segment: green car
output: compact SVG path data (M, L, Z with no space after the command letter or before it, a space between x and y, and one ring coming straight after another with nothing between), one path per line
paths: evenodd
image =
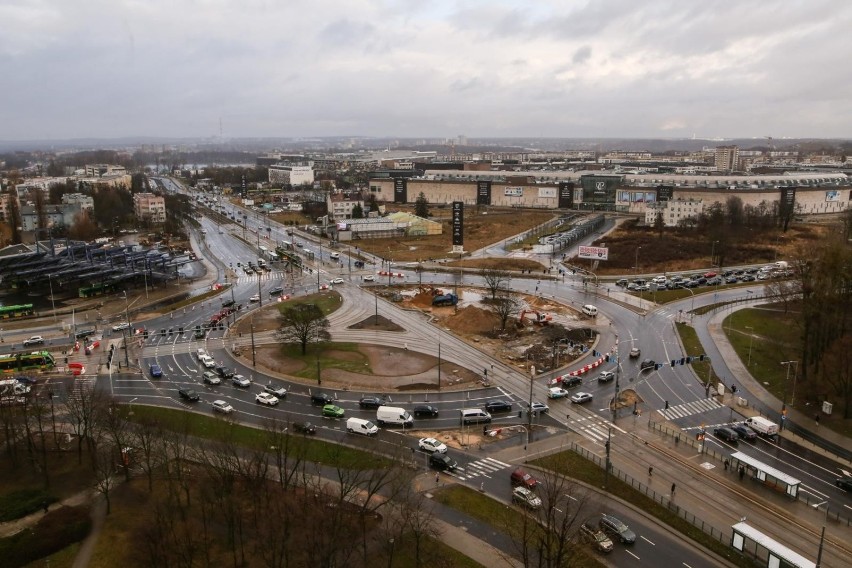
M344 417L344 411L341 407L331 404L323 406L322 412L323 416L329 417L340 418Z

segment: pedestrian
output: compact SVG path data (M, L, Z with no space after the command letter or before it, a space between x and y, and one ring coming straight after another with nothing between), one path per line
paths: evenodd
M743 466L740 466L738 471L740 480L742 481L744 477L745 473L745 470Z
M651 466L649 466L648 473L649 477L651 477L653 472L653 467Z
M676 489L676 485L674 482L671 487L671 492L672 498L675 494Z
M727 458L724 462L724 467L725 471L727 471L729 467L729 461Z
M436 484L439 484L440 479L439 474L437 471L436 474L435 478Z
M816 428L819 428L820 424L820 415L818 414L815 415Z

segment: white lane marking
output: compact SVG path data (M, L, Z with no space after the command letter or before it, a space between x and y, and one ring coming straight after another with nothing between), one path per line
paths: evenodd
M638 560L640 560L640 557L639 557L635 554L628 550L625 550L626 552Z
M684 562L685 563L682 563L684 567L688 568L692 568L691 566Z
M654 543L643 536L639 537L641 538L653 546L655 546L655 543Z
M564 496L572 500L577 501L577 498L574 497L568 494L564 494Z

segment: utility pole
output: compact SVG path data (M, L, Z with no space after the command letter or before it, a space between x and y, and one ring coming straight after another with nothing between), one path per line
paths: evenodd
M611 445L610 441L611 439L611 427L608 427L608 431L607 440L605 444L606 455L605 482L604 488L608 487L609 474L611 467L610 451Z
M256 367L255 349L254 332L253 320L253 316L252 315L251 326L250 324L251 338L252 361L252 367Z
M440 332L439 330L438 339L438 389L440 392L441 384L441 339Z
M258 286L258 294L259 302L258 307L262 307L262 302L261 281L261 273L258 273L258 282L257 280Z
M532 415L533 390L535 375L536 377L536 369L534 365L530 365L530 385L528 407L528 414L527 437L527 446L530 442L531 437Z
M616 362L617 364L615 374L615 390L613 399L611 403L612 417L612 422L615 423L617 416L617 408L616 404L619 396L620 376L620 362L619 349L618 334L615 337L615 346Z

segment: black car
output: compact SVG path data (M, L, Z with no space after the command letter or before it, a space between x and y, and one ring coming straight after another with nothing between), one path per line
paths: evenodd
M756 432L744 424L736 424L731 426L730 425L730 429L737 433L740 438L747 441L751 441L756 440L757 436Z
M383 398L372 396L366 396L359 399L359 404L360 408L369 409L376 409L385 404L385 399Z
M640 364L640 370L644 371L645 370L651 369L655 369L656 365L655 361L651 359L644 359Z
M442 471L452 471L456 469L458 465L456 461L451 458L445 453L434 452L429 457L429 465L433 468Z
M180 388L178 391L179 396L183 399L192 402L196 402L200 400L200 397L196 391L192 389L186 388Z
M582 385L582 378L575 376L571 377L563 378L562 387L566 389L569 388L580 386Z
M509 412L512 410L512 406L511 402L504 400L494 400L486 403L484 407L486 411L490 413Z
M213 369L219 376L225 379L229 379L236 375L234 371L226 367L222 366L217 366Z
M88 337L96 334L97 333L95 329L80 329L75 332L75 338L80 339Z
M283 287L278 286L280 287L275 287L270 290L269 292L270 296L277 296L282 295L284 290Z
M847 491L852 491L852 477L843 477L836 479L836 486Z
M334 404L335 401L333 397L323 392L316 392L311 394L311 403L315 405L326 406L324 405Z
M636 539L636 534L624 523L615 517L606 514L602 514L599 524L599 528L611 536L616 537L624 544L633 544Z
M308 422L296 422L292 424L293 428L296 432L308 435L316 435L316 428L312 423Z
M724 427L714 428L714 436L720 439L732 444L736 444L739 439L739 435L735 431L730 428Z
M229 307L234 305L235 304L235 300L233 299L228 299L222 302L222 304L223 307Z
M436 407L429 405L420 405L414 407L413 411L413 415L418 418L421 417L436 417L440 414Z
M755 276L752 274L747 274L743 276L742 276L740 280L742 282L751 282L756 280Z

